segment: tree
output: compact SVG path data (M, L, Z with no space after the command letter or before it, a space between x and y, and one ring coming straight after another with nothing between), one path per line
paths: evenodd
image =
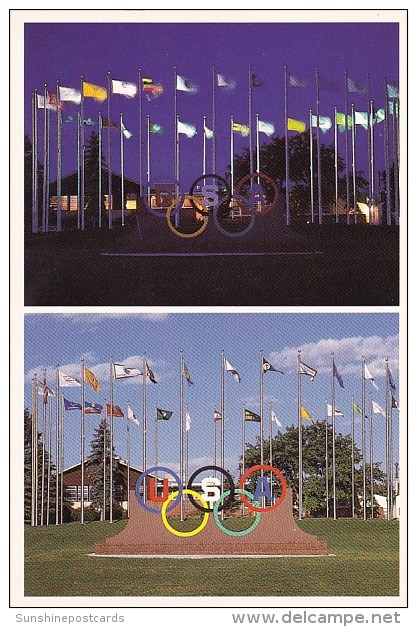
M305 510L309 516L323 516L326 511L325 425L325 421L321 421L309 426L303 426L303 469L304 473L303 492ZM283 474L293 494L293 502L295 506L298 500L298 428L291 426L284 433L279 432L272 442L273 466L279 469ZM351 481L351 437L336 433L336 505L339 515L350 515L352 490ZM253 466L260 463L260 445L259 438L256 445L246 445L245 456L245 467ZM385 488L385 475L380 468L380 464L376 463L373 467L374 483L374 495L382 492ZM355 468L355 508L360 509L359 497L362 493L362 467ZM328 437L329 461L328 466L330 499L332 499L332 427L328 425ZM370 507L370 466L366 464L368 508ZM356 465L361 464L361 454L359 449L354 445L354 460ZM269 440L264 440L264 460L269 460ZM254 489L256 479L255 475L249 489Z
M96 216L98 208L99 173L98 162L99 164L99 141L97 132L93 131L86 143L84 163L85 167L85 199L88 210L87 216ZM100 159L102 175L102 194L107 193L108 179L106 174L108 170L104 158L102 150Z
M32 163L33 165L32 143L28 135L25 133L24 140L24 229L31 232L32 224L32 200L33 196L32 183ZM41 206L42 198L42 190L43 168L42 164L37 159L38 187L38 205Z
M91 442L91 449L86 463L91 483L91 498L93 507L103 512L104 476L106 484L106 518L108 517L110 498L110 430L105 420L102 420L94 432ZM123 490L124 481L118 460L115 456L113 446L113 513L116 517L121 515L120 506L115 496ZM106 460L106 471L104 475L104 457Z

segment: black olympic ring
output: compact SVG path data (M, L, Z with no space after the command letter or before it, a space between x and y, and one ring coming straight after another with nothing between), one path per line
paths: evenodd
M226 476L226 477L229 482L230 490L230 494L219 507L217 511L222 511L226 506L231 504L234 499L235 487L233 479L230 473L218 466L214 465L209 465L200 468L193 473L190 478L187 485L187 490L192 490L193 481L197 475L206 470L214 470L221 473ZM192 504L199 510L204 513L212 513L213 510L210 508L206 508L196 502L196 501L192 495L187 495Z
M207 215L209 208L208 207L205 211L198 207L194 201L193 197L194 195L194 189L197 184L200 180L211 179L217 179L226 189L227 195L223 196L221 202L219 206L223 205L226 201L227 205L228 205L231 199L231 191L229 186L226 180L222 177L218 175L214 174L205 174L198 177L191 185L189 194L192 207L199 213L203 215Z

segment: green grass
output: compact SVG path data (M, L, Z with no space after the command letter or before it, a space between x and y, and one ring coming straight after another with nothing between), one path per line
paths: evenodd
M86 524L72 523L56 527L31 528L27 526L25 530L25 596L32 596L386 596L397 596L399 592L399 528L397 523L375 520L365 521L313 519L300 522L300 527L328 542L329 550L335 557L302 558L226 559L195 560L94 558L86 555L93 552L94 545L117 533L125 526L126 522L106 523L95 522Z

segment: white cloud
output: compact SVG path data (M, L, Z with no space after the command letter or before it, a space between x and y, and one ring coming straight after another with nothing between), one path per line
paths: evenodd
M384 337L375 335L367 337L362 336L339 339L328 338L298 346L288 346L278 352L271 352L270 357L271 363L276 367L284 370L289 373L297 372L297 358L298 350L301 350L301 357L303 362L316 369L321 373L329 373L331 369L331 353L334 352L335 363L341 374L358 373L363 355L370 370L374 377L385 377L385 358L388 358L391 372L398 372L399 357L398 353L399 335Z

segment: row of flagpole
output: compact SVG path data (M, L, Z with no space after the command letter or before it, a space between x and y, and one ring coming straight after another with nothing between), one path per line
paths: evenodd
M81 361L81 381L63 373L57 367L56 380L55 444L56 458L56 524L63 519L64 413L66 409L81 409L81 524L85 519L85 413L101 413L102 406L85 402L85 381L98 393L100 385L93 372ZM32 512L31 519L33 526L38 524L39 463L38 442L39 420L38 394L43 393L42 429L41 434L42 454L40 523L44 525L45 469L46 440L48 444L47 485L47 524L49 524L49 505L51 481L52 402L48 405L49 397L55 393L48 387L45 370L43 384L34 376L32 391ZM114 380L142 375L142 407L143 411L142 430L142 455L143 469L147 469L147 379L157 384L144 353L141 372L139 368L128 368L121 364L116 364L110 357L110 405L106 404L105 413L110 419L109 520L113 522L113 480L114 414L123 417L121 410L114 402ZM356 412L361 415L361 435L363 518L366 519L367 488L366 483L366 379L377 387L364 358L362 358L362 408L352 399L352 423L351 427L352 447L352 516L355 516L355 489L354 420ZM326 476L326 509L329 516L329 492L328 417L331 417L332 433L332 475L333 517L337 518L336 443L336 427L335 416L344 415L335 408L335 378L344 389L342 377L338 371L332 353L331 360L332 377L331 392L331 404L326 406L325 458ZM184 380L193 385L189 371L184 361L183 351L180 351L179 477L183 487L188 476L188 462L190 418L188 407L185 403ZM391 519L393 507L392 407L399 407L392 394L396 388L386 358L385 363L386 390L386 433L387 515ZM313 420L302 404L302 377L307 374L313 381L318 371L302 362L300 350L298 356L298 493L299 517L303 518L303 419ZM225 382L225 373L230 372L238 383L242 379L222 350L221 357L221 411L214 410L214 464L217 465L217 421L221 424L220 465L225 469L225 425L227 412ZM260 464L264 464L264 376L268 371L284 374L266 360L260 350L260 415L243 408L242 449L242 474L245 467L245 420L259 422ZM373 516L373 413L385 413L380 406L371 399L369 416L370 432L371 517ZM139 424L128 405L127 416L128 510L130 503L130 419ZM70 402L68 407L61 391L62 387L81 387L81 404ZM272 420L281 427L270 405L269 416L269 458L272 466ZM107 445L104 439L104 466L103 520L106 520L106 470L105 465ZM169 419L172 413L155 408L156 431L158 418ZM147 498L146 481L143 486L143 497ZM155 446L155 466L158 461L158 452ZM183 520L184 510L181 502L180 515ZM104 438L106 437L106 417L104 423ZM59 487L60 491L60 517L59 512Z
M107 105L108 229L113 227L111 104L111 94L116 93L130 98L139 93L139 188L143 195L143 91L146 87L144 81L153 81L142 76L142 69L139 69L138 85L113 80L109 71L107 77L107 89L87 83L81 75L81 91L77 92L72 88L61 87L57 80L57 95L49 94L46 83L44 87L43 106L39 104L39 96L36 90L33 95L32 130L32 232L38 232L38 181L37 168L38 134L37 109L44 108L42 215L42 232L49 231L50 144L50 110L57 111L57 216L56 229L61 231L62 223L62 117L61 110L63 103L68 101L80 105L80 113L77 117L77 175L78 181L77 214L77 227L83 230L85 226L85 162L84 97L90 97L102 103L107 98ZM369 75L367 89L369 108L364 121L356 122L355 104L351 105L351 122L348 113L348 94L352 92L365 92L349 78L346 70L345 75L345 109L344 113L347 223L350 223L349 207L353 206L356 223L356 124L363 123L368 133L368 193L370 202L374 202L374 106L370 96L370 86ZM391 223L390 156L390 139L391 135L394 176L394 208L395 224L399 222L399 199L398 176L399 153L398 92L393 100L389 101L389 90L396 89L385 80L384 127L384 157L387 218L387 224ZM316 93L316 117L309 112L310 141L311 203L311 221L315 222L313 164L312 154L313 136L312 128L316 128L317 164L317 190L318 200L317 215L319 225L323 221L321 166L321 149L320 130L328 130L328 118L320 116L320 93L319 74L317 68L315 73ZM288 116L288 88L305 88L307 84L288 72L285 66L284 74L285 160L286 220L290 224L290 209L289 130L304 131L306 125ZM174 71L174 176L176 197L179 197L180 163L180 127L189 129L188 137L193 137L196 132L196 126L179 122L177 98L177 91L195 93L198 88L179 75L175 66ZM212 67L212 130L208 129L204 115L203 148L203 174L205 171L206 137L212 139L212 167L215 174L217 139L216 88L234 89L234 81L228 81ZM253 153L253 88L263 85L249 65L248 110L248 126L239 125L247 130L242 135L248 137L250 174L254 172ZM337 132L340 122L335 106L335 181L336 223L339 219L338 211ZM349 165L349 125L351 130L353 202L350 201ZM121 171L124 163L123 148L124 125L122 113L120 117ZM259 124L257 113L256 136L257 152L256 156L257 168L259 172ZM124 222L124 197L122 193L122 223ZM101 195L99 201L99 225L101 226ZM391 106L393 110L391 130L389 122ZM231 145L231 168L233 169L233 149ZM101 133L102 118L100 113L99 129ZM99 171L101 171L101 152L99 158ZM148 153L150 148L148 130ZM296 125L290 127L290 122Z

